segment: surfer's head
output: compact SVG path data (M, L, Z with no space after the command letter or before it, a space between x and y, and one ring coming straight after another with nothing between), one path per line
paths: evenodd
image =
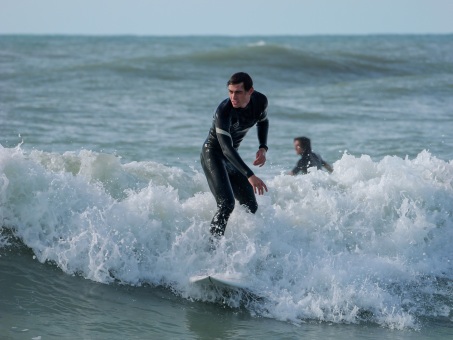
M296 151L297 154L302 154L305 152L311 152L311 142L309 138L305 137L297 137L295 138L294 139L294 147Z
M227 83L229 93L229 97L232 105L235 108L245 108L248 104L250 100L251 95L254 91L252 78L246 73L242 72L239 72L232 75Z
M231 76L227 83L227 87L230 85L238 85L242 83L245 91L249 91L253 86L253 81L249 74L248 74L244 72L237 72Z

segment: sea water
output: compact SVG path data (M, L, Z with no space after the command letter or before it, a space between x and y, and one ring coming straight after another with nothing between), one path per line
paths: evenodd
M235 37L172 37L0 36L0 339L48 339L255 338L418 339L443 339L453 335L453 61L453 39L452 35L390 36ZM259 210L254 216L237 204L217 250L209 250L208 231L216 206L199 163L199 154L218 103L227 97L226 82L235 71L247 71L254 79L255 89L268 96L270 126L266 166L252 170L267 183L269 191L258 198ZM310 136L314 150L335 168L333 174L315 170L304 176L288 176L298 159L292 145L294 136ZM224 292L191 284L189 278L200 273L226 273L245 276L251 292ZM252 164L258 144L253 128L238 150L245 161Z

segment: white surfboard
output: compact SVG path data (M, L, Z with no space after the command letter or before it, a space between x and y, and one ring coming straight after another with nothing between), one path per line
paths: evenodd
M247 289L249 286L244 278L239 275L219 274L213 274L211 275L199 275L190 277L189 281L194 284L207 285L212 285L232 289L236 288L243 289Z

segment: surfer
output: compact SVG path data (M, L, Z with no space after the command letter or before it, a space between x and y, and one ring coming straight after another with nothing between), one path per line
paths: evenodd
M267 141L269 122L267 116L267 97L263 94L254 90L252 78L246 73L239 72L232 75L227 84L229 97L220 103L213 117L213 122L206 140L203 145L200 158L202 167L207 179L209 187L215 198L217 205L217 210L211 222L210 232L215 239L224 235L227 223L235 205L235 197L250 213L255 213L258 208L255 194L263 195L267 188L265 184L246 164L242 159L237 150L249 129L256 124L259 145L253 165L261 167L266 163Z
M312 152L310 139L306 137L296 137L293 142L296 153L302 157L290 173L290 175L295 175L300 172L307 175L309 167L315 167L318 169L326 168L329 173L333 173L333 167L322 159L318 154Z

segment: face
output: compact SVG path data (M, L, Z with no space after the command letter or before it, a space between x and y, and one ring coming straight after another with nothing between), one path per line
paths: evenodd
M294 146L296 153L296 154L300 155L303 154L304 150L300 143L301 142L297 140L295 141L294 142Z
M249 91L245 91L243 83L239 83L241 84L231 84L228 86L229 96L231 102L234 108L245 108L248 104L250 100L250 97L253 92L253 88L252 87Z

